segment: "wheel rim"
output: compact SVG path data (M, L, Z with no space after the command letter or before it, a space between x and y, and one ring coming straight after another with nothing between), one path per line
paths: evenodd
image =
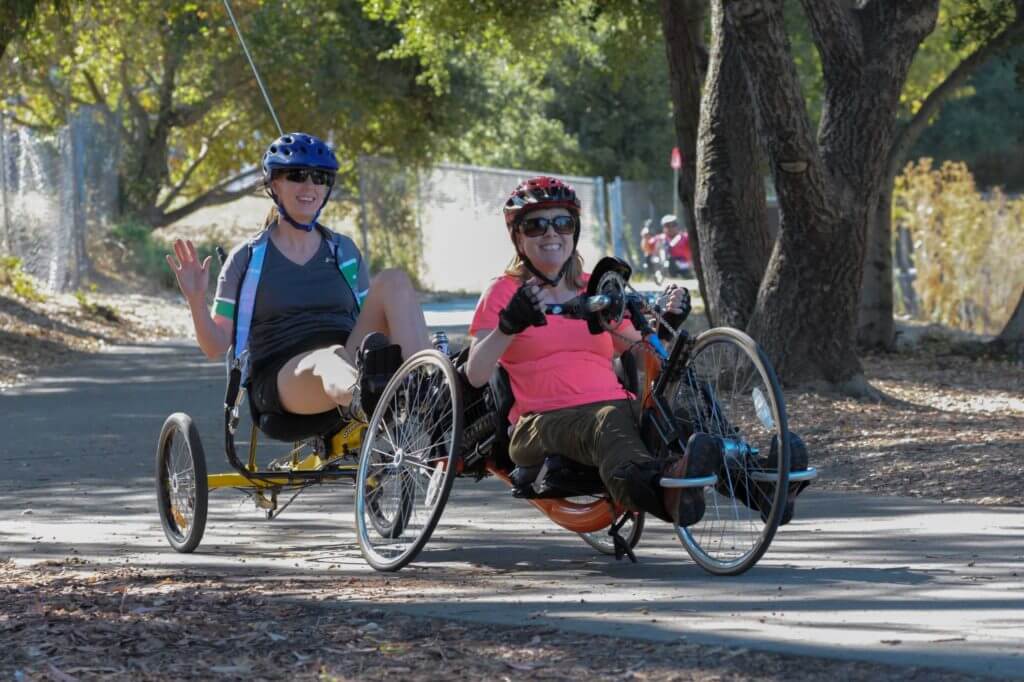
M166 443L163 484L166 495L167 519L170 529L179 541L184 542L191 530L195 519L196 503L196 484L195 463L185 435L178 429L173 429Z
M360 458L356 510L358 539L365 556L374 567L387 570L400 567L413 558L427 541L437 522L450 490L461 422L460 406L453 372L448 360L434 351L425 351L412 357L390 381L370 421Z
M786 414L777 382L752 340L741 332L712 330L698 339L691 354L687 369L665 395L678 418L683 409L692 421L686 426L696 432L705 432L722 439L725 447L725 462L718 472L719 484L705 489L705 513L701 522L689 527L676 527L677 536L695 560L708 570L724 573L738 573L752 566L764 552L775 532L786 492L784 483L789 471L766 465L774 438L778 444L786 442ZM777 484L755 484L749 475L754 472L771 473ZM789 458L780 452L787 465Z
M630 519L626 521L620 529L619 534L631 548L635 547L639 541L644 525L644 519L642 514L633 512L625 512L630 514ZM614 542L606 529L588 533L579 533L580 537L589 545L603 554L614 556L615 552Z

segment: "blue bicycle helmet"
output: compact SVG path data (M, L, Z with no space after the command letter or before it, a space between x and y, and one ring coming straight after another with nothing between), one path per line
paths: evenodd
M262 166L264 182L281 215L291 224L297 228L310 231L316 226L319 215L329 199L334 175L339 169L340 165L333 151L325 142L314 136L304 133L296 132L286 134L275 140L263 155ZM301 223L295 220L288 214L283 205L270 187L273 171L281 169L302 169L304 168L322 170L330 173L332 179L328 186L328 192L310 223Z

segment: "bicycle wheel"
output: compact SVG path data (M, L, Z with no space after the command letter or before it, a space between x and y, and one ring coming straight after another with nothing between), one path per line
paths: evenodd
M743 332L729 328L715 328L698 336L689 354L676 353L673 362L685 357L686 365L681 373L667 367L668 377L679 377L661 387L660 398L674 417L685 438L695 432L703 432L722 438L724 457L716 485L705 489L705 514L701 521L689 527L676 527L677 536L693 559L708 572L718 575L737 575L754 566L767 549L776 531L785 508L789 470L789 443L784 399L777 379L766 356L753 340Z
M356 493L356 519L357 537L362 554L370 565L379 571L397 571L414 559L428 541L441 516L454 480L462 432L461 396L457 377L449 359L435 350L424 350L411 356L390 380L372 416L361 447Z
M642 535L645 523L645 515L641 512L624 512L630 514L631 518L625 522L619 533L631 549L635 548L639 542ZM589 545L602 554L614 556L615 552L614 542L605 528L604 530L587 533L579 533L580 537Z
M158 508L164 532L171 546L178 552L190 553L199 545L205 529L208 507L208 486L205 456L198 433L190 417L183 413L175 413L168 417L161 430L156 456L156 485Z

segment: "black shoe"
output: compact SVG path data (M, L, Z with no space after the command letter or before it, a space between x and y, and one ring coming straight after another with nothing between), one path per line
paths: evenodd
M806 445L797 433L789 432L790 452L790 472L807 471L809 459ZM788 524L793 518L796 498L808 484L807 482L790 484L785 508L779 526ZM773 436L767 461L767 467L775 470L778 466L778 436ZM774 484L757 484L764 489L764 493L770 500L774 495ZM762 521L767 522L767 510L771 506L767 506L761 512Z
M756 482L748 478L746 468L738 461L726 471L719 473L719 481L715 488L726 497L731 496L752 509L759 512L763 522L767 522L769 513L772 507L775 495L775 483ZM808 466L808 456L806 445L797 434L789 432L790 450L790 471L805 471ZM790 485L780 525L788 524L793 518L796 497L807 486L806 481ZM773 435L768 456L762 460L755 462L754 469L775 470L778 466L778 437Z
M661 476L668 478L696 478L708 476L719 470L723 457L722 441L705 433L694 433L688 441L685 454L680 458L667 462ZM705 510L704 487L693 488L663 488L662 495L664 508L677 526L690 526L696 524L702 519Z
M367 419L371 417L380 398L389 380L402 363L401 348L398 344L391 344L387 336L379 332L371 332L364 337L357 352L356 363L359 374L359 400L360 406Z

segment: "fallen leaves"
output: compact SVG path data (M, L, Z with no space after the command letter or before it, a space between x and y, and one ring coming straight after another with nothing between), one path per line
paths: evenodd
M949 682L971 678L954 673L920 669L921 677L908 677L905 669L860 662L846 662L759 652L744 648L700 645L687 642L645 642L559 631L549 625L528 627L483 626L410 617L384 609L349 607L344 600L316 600L324 590L340 595L381 585L379 581L327 577L305 584L208 575L190 575L54 561L24 569L0 560L0 679L66 681L83 679L144 680L188 679L303 680L326 682L345 680L601 680L770 680L869 679L888 682L913 678Z

